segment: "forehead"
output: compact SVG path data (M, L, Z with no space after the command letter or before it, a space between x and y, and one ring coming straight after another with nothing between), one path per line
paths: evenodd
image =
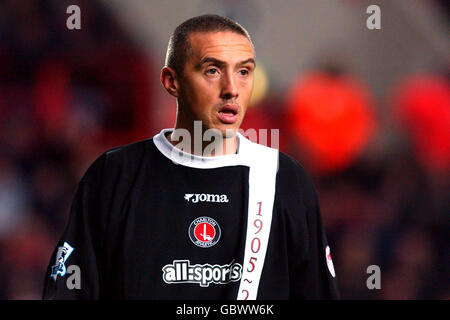
M249 40L244 36L233 32L226 31L222 32L196 32L189 35L189 39L191 47L191 57L195 60L201 60L206 57L213 57L225 61L244 60L250 58L254 58L254 50Z

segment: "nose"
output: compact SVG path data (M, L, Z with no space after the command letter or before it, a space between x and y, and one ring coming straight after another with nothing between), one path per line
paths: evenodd
M237 87L236 80L233 73L227 73L225 77L223 77L222 82L221 98L227 100L231 99L239 97L238 96L238 92Z

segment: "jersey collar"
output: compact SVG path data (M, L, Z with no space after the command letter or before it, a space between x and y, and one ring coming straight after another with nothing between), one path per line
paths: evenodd
M166 157L176 164L196 168L214 168L241 165L249 166L250 160L248 149L249 145L253 143L247 139L241 134L238 131L237 135L238 151L236 154L232 154L220 156L215 156L207 157L195 155L182 151L171 144L167 139L166 134L172 132L173 128L162 129L162 131L153 137L153 141L158 150Z

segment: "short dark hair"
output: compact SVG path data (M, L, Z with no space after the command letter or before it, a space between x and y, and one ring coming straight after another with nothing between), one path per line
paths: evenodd
M245 36L253 46L250 36L245 28L235 21L229 18L213 14L207 14L188 19L177 27L176 28L170 38L166 55L165 65L175 70L178 75L182 75L183 69L189 54L191 47L189 40L189 34L196 32L213 32L230 31Z

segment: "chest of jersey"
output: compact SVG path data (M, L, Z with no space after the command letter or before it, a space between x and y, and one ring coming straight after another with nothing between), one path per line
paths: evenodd
M182 298L215 299L234 299L241 279L247 221L248 193L248 168L244 166L236 166L208 169L198 169L164 163L165 159L161 159L161 163L156 162L152 168L133 190L140 190L123 208L126 224L122 229L122 241L113 259L120 267L112 277L116 282L119 278L124 293L130 298L155 298L174 297L174 292Z

